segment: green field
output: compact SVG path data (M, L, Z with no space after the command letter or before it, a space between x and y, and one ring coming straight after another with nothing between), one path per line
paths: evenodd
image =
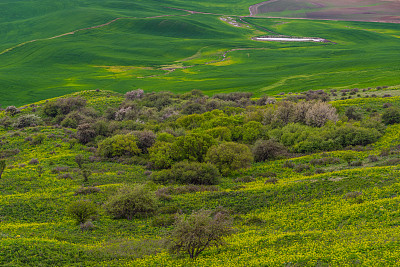
M19 1L17 5L9 1L0 1L4 15L0 21L2 36L0 44L0 80L1 106L20 105L77 91L99 88L123 92L138 88L148 91L163 91L186 92L196 88L211 94L219 92L251 91L257 94L302 91L310 89L388 86L400 84L398 59L400 39L400 24L245 18L250 27L234 27L220 20L221 15L201 14L191 15L187 12L165 8L156 1L136 1L132 3L121 1L43 1L43 6L29 1ZM212 1L189 2L185 1L168 1L164 6L221 14L246 15L253 1L218 2ZM327 39L334 43L277 43L252 41L251 37L271 34L266 30L285 35L303 37L319 37ZM46 39L76 30L103 24L120 17L116 22L100 28L84 30L58 38ZM232 49L241 49L226 53L226 60L222 61L222 54ZM176 15L167 17L149 18L164 15ZM31 40L36 41L17 46ZM177 69L170 73L171 68Z

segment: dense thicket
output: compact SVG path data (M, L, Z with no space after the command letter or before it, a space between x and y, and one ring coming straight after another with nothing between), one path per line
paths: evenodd
M379 116L365 117L355 108L348 108L341 117L333 106L325 102L329 99L325 91L309 91L299 95L291 95L281 101L265 96L257 99L253 98L251 93L239 93L219 94L209 97L197 90L179 95L168 92L147 93L140 89L126 93L121 103L105 110L95 110L83 97L70 97L47 101L39 106L32 105L29 109L7 108L1 122L4 127L21 128L47 124L76 129L76 133L71 135L70 145L76 140L96 151L95 155L108 160L123 160L127 162L142 164L153 170L167 170L153 173L153 179L158 182L169 183L216 184L220 174L229 175L233 171L250 166L253 161L264 161L288 156L292 153L309 153L342 149L350 146L367 145L377 141L385 129ZM386 124L398 122L399 112L395 107L388 107L381 117Z

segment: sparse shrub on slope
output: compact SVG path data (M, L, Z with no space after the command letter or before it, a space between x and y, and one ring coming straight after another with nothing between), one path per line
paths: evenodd
M1 178L3 173L6 167L6 160L2 159L0 159L0 180Z
M125 98L128 100L132 100L139 99L143 98L144 94L144 91L142 89L138 89L136 90L130 91L125 94Z
M155 212L157 207L157 200L155 196L155 193L146 188L144 185L137 185L139 186L132 187L124 186L114 195L108 200L105 206L108 213L112 216L117 219L132 219L135 217L140 217L147 216Z
M94 216L97 215L97 208L94 203L88 200L79 200L71 202L67 208L67 212L71 218L75 220L77 225L78 224L83 224Z
M178 217L174 225L174 228L170 236L169 250L173 253L187 253L191 259L195 258L206 249L213 246L219 246L224 245L223 238L233 232L231 219L226 213L218 212L213 216L211 211L202 210L195 212L188 216L182 215Z

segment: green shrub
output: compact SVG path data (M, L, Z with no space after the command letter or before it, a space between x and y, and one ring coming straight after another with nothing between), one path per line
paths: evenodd
M345 125L334 130L330 133L330 137L334 140L334 142L343 147L360 145L364 146L375 142L381 137L381 133L378 132L378 130L371 128L369 129L361 127L357 127L350 125Z
M130 220L135 217L140 217L147 216L155 212L157 207L157 201L154 192L152 192L143 185L137 185L139 186L132 187L124 186L114 195L108 200L105 206L108 213L116 219L120 219L125 218Z
M210 135L214 138L220 141L231 141L232 139L232 134L231 130L227 127L216 127L206 131L206 133Z
M31 142L32 145L35 145L42 144L45 139L46 139L46 135L42 133L37 134L33 135Z
M18 128L32 127L35 126L42 125L43 123L42 119L38 116L34 114L25 114L27 115L23 115L17 118L16 122L13 125L13 127Z
M400 108L392 106L392 107L387 108L383 113L382 116L382 120L384 124L389 125L397 123L400 123Z
M176 148L173 143L158 141L153 145L153 146L148 149L149 155L149 160L152 165L153 168L158 169L163 169L171 167L176 158L179 153L179 152L174 149Z
M274 159L275 159L284 155L287 153L287 149L281 144L273 140L258 140L254 145L253 149L253 153L255 161L258 162Z
M55 117L59 115L65 115L69 113L74 110L78 110L86 105L86 100L80 97L69 97L67 98L60 98L55 101L47 102L43 107L43 112L46 116L51 117Z
M188 253L191 259L196 258L202 252L209 247L216 246L220 246L224 244L223 239L226 236L232 233L232 222L230 218L227 214L218 211L213 217L211 211L201 210L197 212L193 212L190 216L178 216L169 240L170 244L169 248L172 253Z
M125 135L116 135L112 137L106 139L101 142L98 147L98 154L103 157L107 158L123 156L133 156L138 154L142 151L138 147L136 142L137 138L131 134L127 134Z
M94 203L88 200L81 200L83 199L71 202L67 208L67 212L71 218L75 220L78 225L84 223L90 219L94 216L97 215L97 208Z
M220 176L218 169L211 163L203 163L183 161L175 164L171 169L167 170L163 170L152 174L152 179L157 182L164 183L174 183L189 184L206 185L210 185L217 184Z
M253 160L253 156L249 147L245 145L232 142L222 143L222 144L211 147L207 153L206 160L214 164L220 170L221 174L225 175L229 173L234 170L250 167Z
M202 162L208 150L211 146L216 144L216 141L210 135L203 133L190 133L185 136L179 137L175 143L176 149L181 151L181 159L185 159Z
M6 160L2 159L0 161L0 180L1 178L3 173L6 167Z

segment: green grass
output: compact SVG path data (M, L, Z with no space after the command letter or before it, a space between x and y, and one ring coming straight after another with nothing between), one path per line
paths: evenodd
M195 89L205 90L208 94L233 91L252 91L259 95L264 93L295 92L312 89L333 88L346 88L391 85L400 85L396 55L399 53L400 29L398 24L248 18L244 19L255 25L249 28L237 28L219 20L219 16L198 14L186 16L187 12L163 8L154 1L136 1L130 4L105 1L78 1L56 2L46 5L46 9L32 8L30 1L21 1L18 6L12 8L7 5L5 20L0 25L5 34L0 43L1 51L35 38L39 40L20 46L0 55L0 105L21 105L77 91L99 88L123 92L138 88L148 91L163 91L185 92ZM233 3L203 1L199 2L173 1L167 5L209 12L244 14L243 7L252 3L241 1ZM251 37L270 34L264 28L286 35L325 38L335 43L318 44L306 43L277 43L252 41ZM138 17L121 19L105 27L82 31L56 39L47 38L74 30L105 23L117 17ZM238 48L247 49L227 53L227 60L220 62L225 51ZM171 17L149 18L145 17L167 14L176 15ZM179 68L171 73L162 68ZM16 11L21 9L21 16L15 16ZM67 16L69 24L63 21Z
M234 225L237 230L227 241L227 246L206 251L194 262L182 257L171 256L157 245L169 228L151 227L152 219L112 220L100 207L121 183L141 183L146 180L141 167L123 165L115 162L89 163L90 168L94 171L89 183L101 189L100 193L84 196L98 204L101 211L99 219L94 222L96 227L93 231L83 232L66 215L65 209L69 202L81 197L72 195L82 182L82 178L76 170L75 155L81 153L89 155L79 144L71 149L65 139L70 135L65 130L42 126L37 130L27 129L19 131L19 135L1 132L6 141L2 149L20 149L21 153L8 159L9 166L0 182L2 190L0 201L1 222L0 227L1 241L0 264L7 266L46 265L69 266L119 266L123 264L130 266L220 266L245 264L251 266L266 264L281 266L292 263L298 266L323 265L396 265L398 257L399 219L398 212L399 192L398 166L379 166L387 159L379 157L379 162L369 164L366 155L380 151L381 147L396 145L390 140L399 138L399 125L389 127L385 136L374 147L374 151L360 152L336 151L328 154L340 158L347 153L352 153L363 161L365 167L350 167L342 160L338 163L322 167L327 173L309 175L295 172L291 169L283 167L284 159L255 165L241 175L252 175L257 179L249 183L239 183L244 187L237 190L231 177L224 178L218 192L191 193L173 196L172 202L160 204L177 206L186 212L203 208L213 208L221 205L236 212ZM46 139L43 144L33 146L23 139L38 132L53 136ZM265 179L257 174L274 171L279 178L278 184L264 184ZM68 167L73 179L63 179L51 170L58 166ZM36 173L37 166L28 164L31 158L37 158L46 171L41 178ZM296 163L306 163L315 158L323 157L321 153L292 159ZM361 200L346 199L345 194L357 191L362 192ZM153 241L140 243L144 239Z

